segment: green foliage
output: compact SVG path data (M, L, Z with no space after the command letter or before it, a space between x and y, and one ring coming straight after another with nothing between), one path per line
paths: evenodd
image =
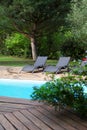
M73 52L74 54L75 56L75 54L72 50L72 53L71 53L70 46L73 46L70 44L69 46L69 43L67 43L67 40L71 38L72 36L71 32L69 31L64 31L64 27L60 27L60 29L56 32L55 32L52 34L46 35L38 39L38 44L39 42L38 47L38 49L37 47L39 53L42 54L40 53L47 55L49 55L47 56L51 59L57 59L61 56L63 55L66 56L64 55L68 56L68 55L72 57L73 53L72 55ZM67 45L65 45L65 43L66 41Z
M81 66L82 65L77 65L79 66L72 67L70 73L77 75L80 75L87 76L87 65Z
M81 44L85 51L87 48L87 12L86 14L87 6L87 0L72 0L71 6L71 10L69 14L67 19L70 26L71 31L75 40L75 42L76 40L78 44L78 41L80 45Z
M4 32L0 31L0 54L6 54L5 51L6 47L5 46L4 39L6 38L6 34Z
M3 23L3 28L7 26L11 27L11 28L15 29L21 33L23 33L29 35L29 36L35 34L33 35L38 35L39 32L40 34L44 31L46 33L52 32L51 33L55 30L57 30L60 25L63 25L64 19L66 15L69 10L69 6L70 0L66 0L66 2L63 1L65 0L48 0L46 1L42 0L36 1L38 0L15 0L8 2L5 1L7 0L2 0L4 1L0 3L0 12L2 17L1 17L2 24L5 20L5 26ZM3 20L2 18L3 16L4 18ZM7 17L8 19L8 20L6 19ZM7 24L6 23L7 20ZM8 24L8 26L7 25Z
M72 57L72 59L77 59L75 60L79 59L83 59L82 58L84 55L85 50L85 46L79 42L75 41L75 39L73 38L69 39L68 39L62 44L61 49L61 53L62 51L63 55L67 55Z
M36 45L38 51L38 40L37 42L38 37L42 37L44 33L45 34L48 35L53 33L59 29L59 27L64 25L65 21L66 14L69 12L69 4L71 0L65 0L67 1L61 0L38 0L16 0L8 1L4 0L0 2L0 29L10 33L14 31L18 32L24 35L30 39L33 38L34 40L34 45L33 43L35 49L34 50L32 46L32 54L35 54L34 57L36 54Z
M8 51L10 55L22 56L27 57L27 54L29 51L28 47L29 49L29 44L30 44L28 39L26 38L22 35L18 33L13 33L12 35L7 37L5 40L5 45L7 49L7 51Z
M84 44L82 44L78 41L76 41L73 37L73 35L71 31L67 30L66 31L64 27L60 27L62 28L57 32L55 33L51 36L50 37L49 44L47 44L51 46L47 47L51 49L50 50L49 55L51 51L52 55L50 55L50 57L54 56L56 59L56 57L60 57L62 55L67 56L71 56L73 60L74 59L81 59L83 56L86 48L85 48ZM60 51L60 56L59 54Z
M84 86L86 86L87 88L87 79L83 79L82 77L68 76L67 77L63 77L60 79L55 79L50 82L45 83L44 85L39 88L35 87L34 86L34 91L31 96L35 100L43 101L48 103L54 106L56 110L57 107L61 107L65 108L69 107L76 112L81 116L87 116L87 96L84 92Z

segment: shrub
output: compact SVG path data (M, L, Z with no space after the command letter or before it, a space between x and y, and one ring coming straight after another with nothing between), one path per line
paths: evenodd
M83 78L79 76L77 77L69 75L70 76L59 78L61 79L55 79L50 82L48 82L41 86L40 88L34 87L34 91L31 96L33 100L37 100L41 101L46 102L52 105L57 109L57 107L61 108L61 107L65 108L69 107L70 108L76 112L81 116L87 116L87 94L84 93L84 86L86 86L87 88L87 79L83 79Z
M12 33L10 37L9 35L5 40L5 45L7 49L6 52L7 50L7 54L11 55L20 56L24 56L26 58L28 56L29 50L28 48L30 47L30 41L25 37L24 36L24 35L17 33Z
M76 66L71 66L70 71L71 69L70 73L77 75L81 75L86 76L87 74L87 65L81 66L81 62L80 65L78 61L78 65L76 62Z
M78 75L82 75L86 76L87 74L87 66L82 66L84 67L74 68L72 71L72 73Z

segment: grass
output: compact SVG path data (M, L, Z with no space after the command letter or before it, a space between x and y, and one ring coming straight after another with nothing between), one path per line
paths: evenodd
M2 56L1 54L0 59L0 66L23 66L27 64L34 64L34 63L33 59L25 58L27 59L24 58L11 56ZM47 64L51 65L55 65L57 62L57 60L47 60Z
M26 64L33 64L34 61L32 59L28 59L27 57L27 59L18 57L10 56L0 56L0 65L5 66L24 66Z

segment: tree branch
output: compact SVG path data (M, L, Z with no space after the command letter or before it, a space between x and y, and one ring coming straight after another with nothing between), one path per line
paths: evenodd
M12 24L18 32L24 35L29 38L30 38L30 34L29 34L25 32L20 30L15 22L12 23Z

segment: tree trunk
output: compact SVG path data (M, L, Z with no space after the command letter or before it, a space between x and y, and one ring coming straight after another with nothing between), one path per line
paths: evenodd
M33 37L31 37L31 43L32 55L33 60L36 60L37 55L36 51L35 38Z

